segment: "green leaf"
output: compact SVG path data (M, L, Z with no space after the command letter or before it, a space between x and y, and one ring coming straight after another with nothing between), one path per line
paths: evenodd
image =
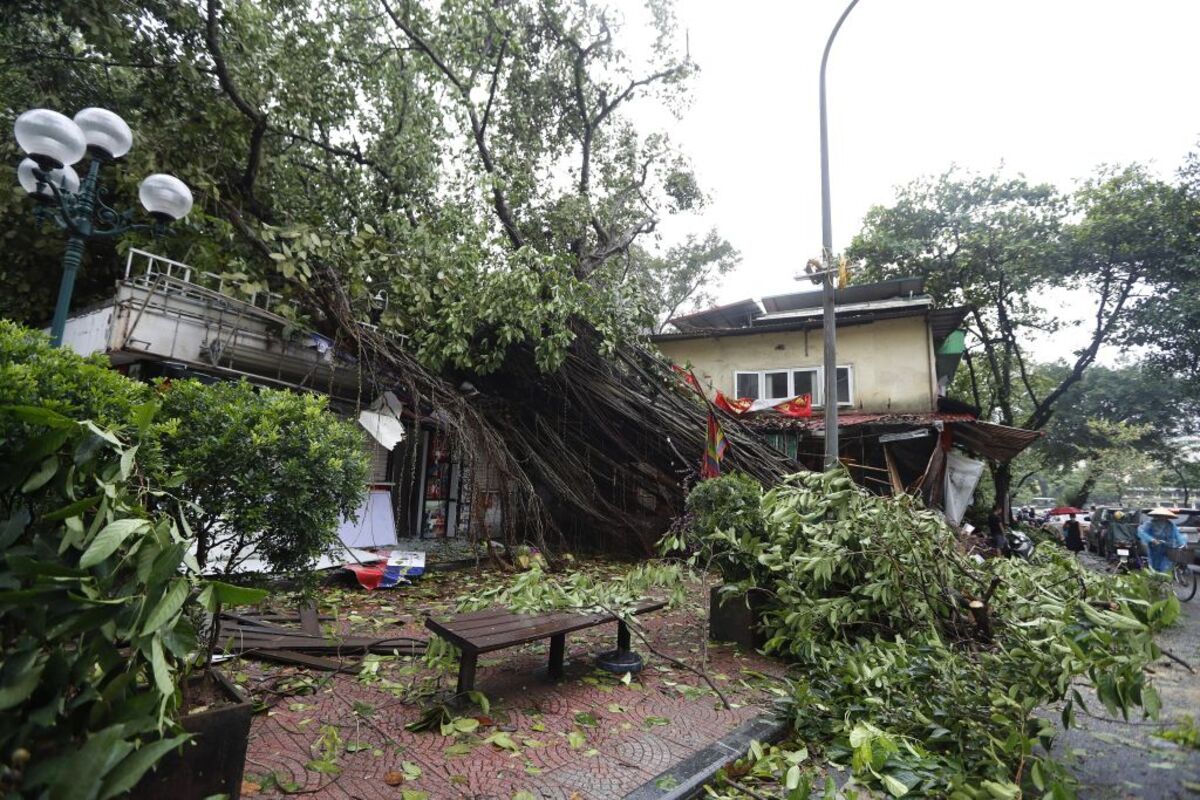
M127 756L106 776L99 795L99 800L108 800L131 790L148 770L169 752L192 738L191 734L181 734L171 738L160 740L146 744Z
M211 613L215 613L219 607L225 608L235 606L250 605L263 601L270 593L266 590L238 586L218 581L206 581L198 599L202 606Z
M98 504L104 495L94 495L92 496L83 498L56 510L42 515L41 519L47 521L57 521L72 517L79 516Z
M578 724L587 727L595 727L599 724L596 718L591 712L577 712L574 716L574 721Z
M567 739L569 746L573 749L578 749L584 746L587 741L586 736L581 732L576 730L572 730L567 733Z
M32 666L26 666L16 671L13 682L0 686L0 710L7 710L19 704L28 698L37 687L46 663L42 662ZM30 662L34 653L30 653Z
M882 782L886 790L894 797L904 797L909 791L909 787L895 777L884 773L881 777ZM799 780L797 776L797 786ZM798 769L794 766L793 769Z
M169 696L173 694L174 688L171 671L166 661L160 636L156 635L152 638L151 649L151 664L156 687L163 696Z
M150 524L147 520L130 518L114 520L103 528L89 546L80 559L79 566L85 569L92 567L102 562L115 552L127 538L135 533L143 532L150 529Z
M38 469L31 474L21 486L22 493L28 494L38 490L51 480L58 470L59 463L57 456L51 456L42 461Z
M187 598L189 587L188 582L180 577L172 580L159 602L147 618L142 628L142 635L149 634L157 631L178 613Z

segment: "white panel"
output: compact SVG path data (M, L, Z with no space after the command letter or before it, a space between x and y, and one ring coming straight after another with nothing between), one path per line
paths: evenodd
M348 547L381 547L393 545L397 542L393 509L389 490L371 490L359 508L357 520L344 520L338 530L339 539Z
M113 312L112 305L100 309L68 318L64 327L63 344L84 356L106 352L108 348L108 335Z

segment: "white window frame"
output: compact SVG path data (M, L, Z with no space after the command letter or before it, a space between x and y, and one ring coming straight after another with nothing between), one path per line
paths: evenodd
M788 375L788 397L795 397L794 372L810 372L814 374L814 389L813 408L824 408L823 392L824 388L823 367L783 367L754 370L733 370L733 390L737 393L738 380L740 376L753 375L757 376L758 392L758 399L765 399L766 374L784 372ZM838 402L838 407L853 407L856 387L853 364L839 364L837 368L848 370L848 400Z

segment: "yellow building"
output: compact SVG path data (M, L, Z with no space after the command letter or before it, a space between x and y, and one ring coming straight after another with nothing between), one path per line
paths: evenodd
M977 420L979 410L945 396L964 349L966 308L936 308L919 278L908 278L845 288L835 293L839 442L840 458L860 483L882 492L920 491L930 505L941 506L946 483L947 461L956 449L997 461L1008 461L1033 441L1038 434ZM757 401L750 412L740 415L742 423L758 430L778 449L811 469L821 469L824 444L823 316L821 291L815 290L735 303L671 319L673 330L651 337L663 354L675 364L690 367L708 396ZM789 416L772 411L775 401L810 395L812 416Z
M954 336L967 312L964 308L935 309L920 279L906 279L840 289L836 294L838 393L839 413L933 413L961 353L961 335ZM675 331L653 337L660 350L676 364L691 365L699 381L731 398L778 399L810 394L815 408L823 408L823 345L821 292L814 291L763 298L762 304L749 300L672 319Z

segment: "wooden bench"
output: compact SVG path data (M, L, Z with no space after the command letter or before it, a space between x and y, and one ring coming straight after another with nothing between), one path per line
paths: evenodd
M611 622L617 621L617 652L630 652L630 632L623 621L608 613L582 614L571 612L553 612L537 614L519 614L504 608L500 608L458 615L443 622L427 617L425 627L455 645L461 651L457 693L462 694L474 689L478 655L549 638L550 642L548 673L551 678L562 677L566 634ZM643 614L666 607L666 601L643 601L633 608L633 614Z

